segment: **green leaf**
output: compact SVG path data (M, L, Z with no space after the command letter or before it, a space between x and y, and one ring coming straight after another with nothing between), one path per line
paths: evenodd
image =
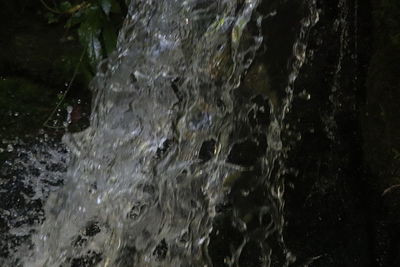
M103 57L103 48L100 40L101 36L102 29L104 24L107 20L104 14L98 6L92 6L85 10L84 15L84 19L80 25L78 31L78 35L82 46L86 49L88 58L93 69L97 66L97 64Z
M89 60L93 68L94 67L98 64L97 63L102 59L102 47L99 39L101 31L99 27L93 27L93 25L89 23L87 21L83 23L79 27L78 31L78 35L81 43L84 48L86 49Z
M68 29L69 29L83 22L85 18L85 16L80 12L76 12L69 18L65 24L65 28Z
M72 8L72 4L68 1L63 1L65 2L60 3L59 8L60 11L64 13L68 11L68 10Z
M58 22L59 21L59 17L54 14L55 13L47 12L45 15L48 24L53 24Z
M115 49L117 40L117 35L116 31L111 23L106 23L104 26L102 33L103 40L104 44L104 49L107 56L111 54Z
M98 6L91 6L90 8L86 9L85 14L85 22L89 24L92 28L100 29L101 28L103 23L106 19L104 15Z

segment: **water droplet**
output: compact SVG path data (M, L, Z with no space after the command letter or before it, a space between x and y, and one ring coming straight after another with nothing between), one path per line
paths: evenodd
M198 245L202 245L207 238L205 237L203 237L198 240Z
M250 191L248 190L241 190L241 192L242 196L247 197L249 195Z
M299 98L306 100L310 100L311 96L306 90L304 90L298 94Z
M12 152L14 149L12 145L10 144L8 144L7 147L7 152Z
M233 264L233 260L229 257L225 257L224 259L224 263L227 265L232 265Z
M303 26L308 27L309 27L311 23L309 18L305 18L305 20L304 18L302 22Z

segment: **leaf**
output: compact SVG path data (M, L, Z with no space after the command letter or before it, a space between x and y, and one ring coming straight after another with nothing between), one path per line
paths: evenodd
M94 28L96 28L100 29L105 18L104 14L103 14L98 6L91 6L85 10L85 22L87 23Z
M81 43L83 47L87 50L87 54L92 67L95 67L97 64L102 58L102 49L101 44L99 40L99 37L101 32L100 28L96 27L93 27L90 23L86 22L82 23L79 28L78 31L78 35Z
M45 15L48 24L53 24L58 22L59 21L59 17L54 14L55 13L47 12Z
M104 14L98 6L92 6L84 10L85 17L78 30L78 35L82 46L86 49L89 60L91 64L94 69L102 58L103 52L103 48L100 41L101 34L103 25L107 21Z
M75 13L69 18L65 24L65 28L68 29L69 29L83 22L85 17L81 12L76 12L78 13Z
M106 53L107 56L111 54L115 49L117 40L117 35L116 31L111 23L106 23L104 26L102 33L102 35L104 43L104 49Z
M72 5L69 1L65 1L61 3L60 2L59 9L62 13L67 13L69 9L73 8L72 7Z

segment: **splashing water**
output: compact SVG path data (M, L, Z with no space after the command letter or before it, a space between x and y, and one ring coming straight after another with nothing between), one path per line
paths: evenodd
M81 133L65 135L64 140L72 155L62 189L50 195L45 206L46 219L33 237L34 249L23 261L25 266L240 266L287 266L296 259L286 248L282 237L284 185L282 175L286 170L283 161L286 151L280 134L285 126L284 119L291 106L294 82L305 59L308 31L319 20L314 1L298 2L304 11L293 23L296 29L290 44L292 51L284 60L289 63L283 88L273 88L277 84L270 79L271 66L264 60L274 37L265 35L265 27L279 15L278 1L244 0L174 0L133 0L119 38L118 51L99 66L99 71L93 83L94 94L90 127Z
M65 147L43 133L34 140L27 142L20 139L10 140L2 140L7 143L7 147L13 147L13 149L7 149L7 155L8 159L4 161L0 173L0 198L2 199L0 207L0 218L2 230L0 244L0 266L18 266L21 255L25 255L31 246L30 237L35 229L35 224L38 224L44 220L44 216L42 204L51 192L57 190L62 184L64 175L69 158ZM12 257L13 253L17 254Z

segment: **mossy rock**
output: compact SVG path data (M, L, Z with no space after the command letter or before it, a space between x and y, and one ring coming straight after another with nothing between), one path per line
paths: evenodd
M400 99L400 70L397 65L400 59L400 2L396 0L372 0L373 7L374 31L374 50L370 58L369 67L366 79L366 103L363 110L362 123L363 131L365 160L372 172L380 178L373 181L373 186L380 194L388 187L397 183L398 175L396 171L399 165L399 161L395 159L394 152L400 150L400 140L398 137L400 133L400 120L398 114Z

